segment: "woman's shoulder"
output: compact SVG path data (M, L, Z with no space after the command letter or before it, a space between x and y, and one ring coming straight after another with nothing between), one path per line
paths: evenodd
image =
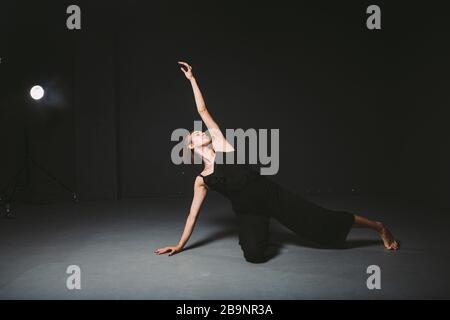
M234 147L228 142L219 130L219 134L215 135L213 135L212 147L213 147L215 151L227 152L234 151Z

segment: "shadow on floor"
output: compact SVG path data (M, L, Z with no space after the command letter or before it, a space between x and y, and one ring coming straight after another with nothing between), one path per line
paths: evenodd
M227 238L231 236L233 236L237 235L237 231L238 230L229 228L229 229L222 230L211 234L205 238L201 240L195 242L190 245L186 246L183 251L185 251L200 247L208 244L215 241Z
M201 240L195 242L185 247L183 251L185 251L200 247L219 240L231 237L237 236L238 233L237 228L237 223L236 219L232 216L230 217L226 216L222 216L213 219L211 224L220 225L221 229L217 231L212 233L206 237Z
M379 246L383 246L383 242L381 240L369 239L350 239L345 242L342 246L328 246L320 245L310 241L302 239L294 233L287 231L276 231L271 233L271 239L278 244L282 245L285 244L292 244L300 246L305 247L320 249L349 249L363 247Z

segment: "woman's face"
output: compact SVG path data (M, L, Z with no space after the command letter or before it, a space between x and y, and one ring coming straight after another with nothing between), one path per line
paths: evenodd
M211 137L207 133L200 131L194 131L190 134L191 140L191 148L201 147L202 146L206 146L210 144L211 142Z

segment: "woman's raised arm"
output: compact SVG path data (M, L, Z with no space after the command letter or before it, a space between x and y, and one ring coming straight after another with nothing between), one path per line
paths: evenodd
M210 114L206 106L203 96L196 80L193 74L191 66L185 62L179 61L179 64L186 68L181 67L180 69L182 70L186 77L191 83L195 99L197 110L208 129L209 134L211 135L212 143L214 150L219 151L227 152L235 150L228 142L223 135L219 127Z

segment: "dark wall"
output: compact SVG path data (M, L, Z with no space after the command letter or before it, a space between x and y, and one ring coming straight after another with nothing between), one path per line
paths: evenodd
M54 92L59 94L55 108L33 116L34 129L33 150L37 157L80 194L82 199L92 199L191 194L193 174L201 168L173 165L170 160L172 130L179 128L192 129L193 121L198 119L190 86L175 61L186 60L192 64L210 110L222 128L255 128L280 129L280 172L274 179L298 191L345 192L386 193L414 198L420 195L426 200L448 205L447 195L450 188L449 156L448 99L446 91L449 62L448 28L445 24L445 9L437 4L415 5L405 2L381 3L383 30L372 32L365 28L365 9L370 2L345 3L341 2L302 3L290 2L249 4L225 2L102 1L78 2L82 9L82 31L65 30L65 9L69 2L29 4L23 1L10 6L10 18L1 31L8 36L2 47L0 70L2 89L1 132L8 157L1 157L1 182L6 182L17 168L22 155L21 94L34 79L53 83ZM36 178L36 190L43 192L55 187Z
M82 22L87 26L80 31L74 31L73 62L74 67L73 94L74 98L73 107L75 111L77 160L77 188L82 199L92 199L115 198L119 197L118 165L118 154L119 150L117 144L118 125L117 110L117 71L118 65L116 43L116 33L114 25L116 10L115 6L103 2L104 6L100 8L98 4L90 2L82 5Z

